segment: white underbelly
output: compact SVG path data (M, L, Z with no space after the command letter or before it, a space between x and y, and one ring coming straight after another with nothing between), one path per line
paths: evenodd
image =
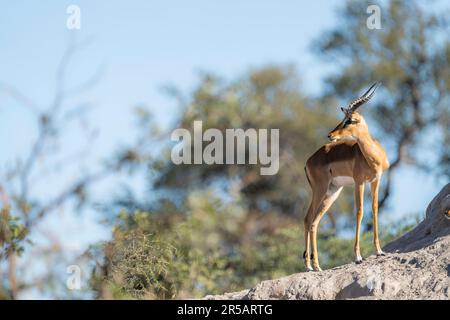
M355 182L352 176L337 176L332 179L332 184L338 187L345 186L353 185Z

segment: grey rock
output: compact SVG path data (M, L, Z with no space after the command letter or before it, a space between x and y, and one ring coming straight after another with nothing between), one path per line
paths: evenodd
M450 295L450 220L444 216L450 211L450 182L438 193L428 206L425 219L415 228L383 248L387 255L382 257L370 256L361 264L357 265L353 263L320 272L299 273L273 280L266 280L247 290L219 295L209 295L204 299L249 299L253 300L262 299L428 299L443 299L448 300Z

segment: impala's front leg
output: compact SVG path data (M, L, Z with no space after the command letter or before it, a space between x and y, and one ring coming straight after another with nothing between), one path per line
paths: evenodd
M312 266L313 270L318 271L323 271L320 267L318 258L317 241L317 235L318 221L317 223L313 223L311 226L310 236L311 240L312 252Z
M311 271L314 269L311 267L310 250L310 229L309 216L307 215L304 221L305 235L305 250L303 254L303 257L305 265L306 271Z
M364 183L359 183L361 184L355 184L356 216L356 231L355 244L354 251L356 260L354 261L358 264L362 263L362 257L360 253L360 231L361 223L363 216L363 205L364 187Z
M385 254L382 250L380 244L378 234L378 201L379 183L380 181L378 177L376 180L372 182L370 186L371 188L372 202L373 222L374 244L377 255L378 256L384 256Z

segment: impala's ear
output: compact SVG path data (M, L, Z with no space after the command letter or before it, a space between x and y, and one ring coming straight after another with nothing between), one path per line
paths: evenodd
M345 111L347 110L342 107L341 108L341 110L344 114L348 113Z

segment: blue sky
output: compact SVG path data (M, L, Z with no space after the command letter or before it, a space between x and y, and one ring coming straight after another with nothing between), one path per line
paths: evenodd
M195 86L198 71L212 71L227 78L236 77L250 68L273 63L296 63L302 78L304 92L312 94L320 93L323 78L330 69L313 56L310 50L311 41L323 31L338 24L334 12L341 1L326 0L305 2L293 1L242 1L112 1L41 1L10 1L3 3L0 13L0 82L15 86L42 108L49 104L55 91L55 74L57 65L71 37L79 41L90 40L90 44L79 52L70 66L67 81L68 86L76 85L94 74L100 68L102 76L97 85L88 91L67 100L68 108L87 101L93 106L87 118L88 127L99 131L98 139L91 141L80 167L63 168L35 186L37 193L43 197L50 196L75 178L81 170L90 170L119 145L132 141L135 135L132 108L140 103L149 106L162 123L169 123L177 109L161 92L161 86L172 84L187 92ZM0 174L13 164L18 156L23 155L36 133L30 113L0 91L0 141L2 149L0 156ZM405 167L398 172L392 200L392 215L382 215L381 223L404 218L413 212L422 212L430 200L445 183L433 177ZM81 251L88 243L108 237L108 232L97 224L98 218L92 210L82 215L76 215L68 208L49 216L42 227L43 233L51 232L75 252ZM59 144L65 156L84 148L85 143L74 126ZM66 29L67 8L72 3L81 8L81 30L71 31ZM101 199L118 190L113 184L103 183L94 192ZM51 241L40 236L41 241Z

